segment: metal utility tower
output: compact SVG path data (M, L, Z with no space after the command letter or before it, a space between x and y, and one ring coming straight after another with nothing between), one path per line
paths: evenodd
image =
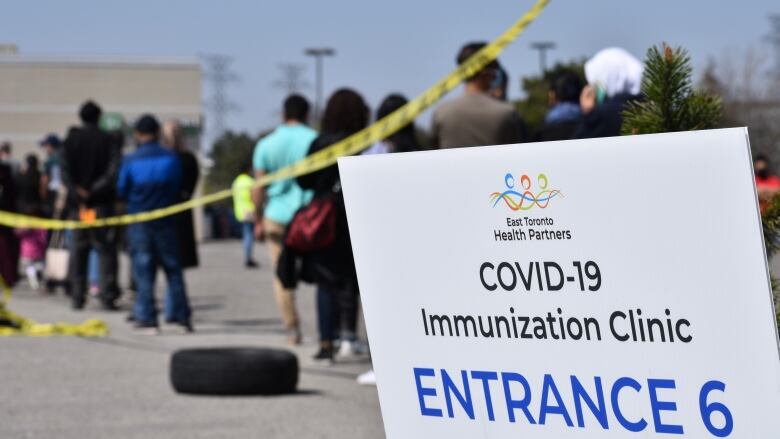
M205 69L203 76L206 81L210 84L211 92L210 98L205 103L211 117L210 118L211 124L207 123L210 141L216 139L223 134L226 128L226 119L228 114L239 110L239 106L229 99L227 89L228 85L236 82L240 79L231 69L232 58L228 56L219 54L205 54L200 56L203 60Z
M309 84L303 77L306 67L303 65L295 63L283 63L278 66L281 72L281 78L273 82L274 87L282 90L289 94L301 92L303 90L309 88Z

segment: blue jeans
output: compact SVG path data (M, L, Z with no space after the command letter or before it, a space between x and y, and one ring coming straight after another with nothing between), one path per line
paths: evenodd
M338 316L335 305L334 293L318 285L316 292L317 313L318 323L318 329L321 342L333 342L336 338L336 331L335 322Z
M318 285L316 291L316 295L318 327L321 342L335 341L338 337L342 340L352 341L356 341L357 311L357 297L353 290L348 289L340 290L334 290Z
M254 222L242 222L241 230L242 232L242 241L245 259L245 262L248 263L254 261L253 253L254 245Z
M88 259L88 282L93 285L97 285L99 282L99 258L97 250L96 251L93 247L90 251Z
M191 313L182 271L179 260L179 250L175 223L166 219L155 221L129 225L127 232L128 242L133 264L133 273L137 288L136 301L133 312L136 322L150 324L157 323L157 310L155 296L155 278L158 265L162 267L167 279L168 286L164 310L166 322L189 322Z

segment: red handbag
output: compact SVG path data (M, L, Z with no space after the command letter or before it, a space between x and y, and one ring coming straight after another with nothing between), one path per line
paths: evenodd
M294 250L301 253L306 253L324 249L332 245L335 240L336 228L336 204L333 196L314 198L310 203L298 211L291 222L285 238L285 245Z

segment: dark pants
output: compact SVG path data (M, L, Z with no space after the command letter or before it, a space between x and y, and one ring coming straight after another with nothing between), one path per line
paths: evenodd
M337 319L336 307L334 305L333 293L318 285L316 293L317 305L318 330L321 342L331 342L336 339L335 330L335 322Z
M162 267L167 279L168 286L164 309L166 321L183 323L190 321L191 313L182 270L180 265L177 232L174 222L167 219L129 225L127 230L128 244L132 260L133 275L136 283L136 299L133 313L137 322L144 323L157 323L157 310L155 296L155 278L158 265Z
M71 242L71 257L70 261L71 287L72 300L77 303L83 303L87 292L87 274L90 249L94 248L98 254L99 262L100 298L105 303L112 303L119 298L120 292L117 281L117 271L118 267L117 246L116 242L117 232L116 228L109 227L105 228L87 229L74 230Z
M326 342L335 340L338 336L343 340L355 341L356 336L358 301L357 291L351 288L346 288L342 290L333 290L317 286L317 305L318 327L320 335L320 341Z

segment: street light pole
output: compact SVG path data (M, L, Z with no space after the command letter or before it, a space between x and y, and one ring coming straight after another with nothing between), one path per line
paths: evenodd
M304 50L305 55L314 57L315 61L315 69L316 75L314 112L313 112L315 124L319 122L320 114L320 110L322 106L323 82L323 58L327 56L335 56L335 49L323 47L321 48L308 48Z
M549 41L531 42L531 48L539 51L539 56L541 73L544 74L547 70L547 60L546 55L548 50L552 50L556 47L556 43Z

